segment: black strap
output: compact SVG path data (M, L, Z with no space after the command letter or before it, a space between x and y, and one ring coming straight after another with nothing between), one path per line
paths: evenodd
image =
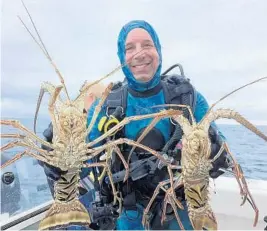
M194 113L195 109L196 103L196 92L193 86L191 85L190 80L182 76L177 75L174 75L167 77L163 80L161 82L163 88L165 99L165 103L168 104L182 104L191 106L191 107Z
M127 83L123 82L119 82L116 84L114 84L113 88L106 100L103 106L105 109L106 107L106 112L107 116L111 115L115 110L118 107L122 107L123 111L124 114L127 106L127 96L128 88Z
M163 89L165 97L165 103L168 104L178 104L187 105L191 107L193 113L194 113L196 105L196 92L194 88L190 83L190 80L186 78L183 76L176 75L172 75L170 76L166 76L161 82ZM178 123L175 127L172 123L171 126L171 133L173 137L175 133L175 138L171 138L167 143L164 148L164 150L168 150L173 146L174 142L176 142L180 139L183 133L181 128L179 124ZM173 107L174 109L178 109L183 111L184 116L189 119L190 122L192 122L189 111L185 108L178 108ZM177 136L177 134L180 134L181 136Z

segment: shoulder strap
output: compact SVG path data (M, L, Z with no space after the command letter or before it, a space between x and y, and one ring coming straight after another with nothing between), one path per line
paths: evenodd
M196 105L196 92L194 88L191 84L189 79L188 79L183 76L175 75L171 75L167 76L165 75L162 81L161 81L165 97L165 103L168 104L179 104L186 105L190 106L193 112L194 113ZM163 152L167 152L168 150L172 150L179 141L183 134L183 132L179 124L173 125L171 122L171 134L172 134L171 138L165 145L163 149ZM184 112L184 116L189 119L190 123L191 122L191 118L189 112L186 108L182 109L179 109ZM176 108L174 107L174 109L178 109Z
M117 107L121 107L123 109L123 113L125 113L127 105L127 89L128 87L126 82L125 81L123 82L119 82L115 84L114 85L112 90L106 100L103 106L106 110L106 112L107 116L111 115L115 110Z
M177 75L171 75L169 76L164 76L164 79L161 81L165 97L165 103L168 104L181 104L188 105L192 108L193 112L195 111L196 103L196 91L190 82L191 81L183 76Z

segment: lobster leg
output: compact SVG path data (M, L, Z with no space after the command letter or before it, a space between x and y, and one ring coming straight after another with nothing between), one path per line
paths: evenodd
M6 125L11 126L20 130L24 132L25 132L26 135L32 139L39 141L42 144L52 149L54 149L53 145L51 143L47 142L40 138L35 134L29 130L24 126L17 120L1 120L0 123L2 125ZM5 135L3 134L2 133L1 137L5 138ZM5 134L7 135L9 134Z
M220 157L220 156L223 152L225 150L224 145L221 145L221 147L217 154L215 155L211 161L212 162L213 162Z
M176 182L179 181L179 178L176 178L172 180L175 181L175 184L173 188L166 189L164 186L170 184L170 179L160 182L154 191L154 192L146 208L145 208L142 220L142 224L145 226L149 224L148 223L147 220L149 211L155 199L159 193L160 189L164 191L166 193L163 206L163 212L161 220L162 224L166 217L166 212L167 204L170 203L170 199L171 197L176 204L178 208L183 209L184 209L183 205L176 199L175 191L174 190L182 185L182 182L179 182L177 185ZM180 221L178 220L177 220L178 222Z
M0 138L11 138L24 139L26 136L25 135L17 134L0 134Z
M18 146L25 147L27 148L36 150L36 151L45 155L47 155L48 152L45 150L41 149L34 144L28 143L29 142L24 142L19 140L15 140L15 141L10 142L1 147L0 150L1 152Z
M203 126L205 131L208 132L211 122L221 118L233 119L254 133L258 136L262 138L263 140L267 141L267 136L264 134L251 123L241 115L239 113L229 109L219 109L207 115L206 117L201 123Z
M175 165L171 165L169 162L164 159L160 153L144 145L140 144L135 141L129 139L123 138L121 138L111 142L95 148L92 150L94 150L93 152L88 154L89 155L88 157L83 159L83 161L85 161L91 159L96 156L103 151L111 146L116 145L122 144L126 144L139 147L155 156L163 162L163 163L172 168L176 168L176 166ZM90 144L87 144L88 147L90 147ZM108 130L111 131L112 129Z
M164 118L175 117L173 116L181 115L182 112L178 110L175 110L171 109L169 110L165 110L157 113L147 114L148 115L133 116L124 118L121 122L96 139L88 143L87 145L89 148L92 147L99 142L103 140L112 134L120 129L124 126L132 121L134 121L151 118L157 117ZM89 130L89 127L88 128Z
M122 205L122 202L120 198L119 198L117 194L119 193L116 190L114 182L112 178L112 173L109 167L110 165L111 156L116 146L117 147L116 145L115 145L110 147L109 147L106 153L107 153L106 160L105 169L102 171L107 173L111 183L112 191L114 196L113 201L114 206L118 200L119 204L120 209Z
M169 184L170 180L168 180L160 182L154 191L154 192L147 206L144 211L142 220L142 224L145 226L149 225L148 224L148 220L147 222L148 217L148 213L154 201L159 193L160 189L161 189L166 192L167 190L163 187L168 184Z
M166 219L167 206L169 202L170 198L169 200L169 195L170 194L166 193L164 199L163 208L162 209L163 213L162 211L161 221L161 225L163 225L163 224Z
M158 122L161 118L159 117L157 117L153 119L151 123L150 123L139 137L137 140L137 141L139 144L148 133ZM127 163L129 163L129 162L131 158L131 156L135 148L135 146L133 146L129 154Z
M125 167L126 173L124 179L123 183L124 182L128 179L129 173L129 167L127 163L126 162L125 157L124 159L123 155L118 147L119 146L114 145L114 150L118 155L123 163L124 167Z
M172 169L171 171L170 167L167 167L170 179L170 189L168 190L172 191L170 193L174 195L175 195L174 183Z
M58 88L57 88L52 84L48 82L43 82L45 83L42 83L38 99L37 104L37 105L34 118L34 131L36 134L36 128L37 118L41 103L44 93L47 92L52 96L54 95ZM60 104L60 107L63 103L63 102L59 95L58 95L57 99Z
M21 152L17 154L11 159L4 164L0 166L0 169L2 169L8 166L16 161L20 159L25 155L31 156L32 157L43 162L47 162L46 163L51 165L52 163L51 164L51 159L40 154L41 155L38 155L29 151L30 150L26 150L26 151Z
M242 179L244 178L242 169L240 165L238 164L237 163L233 155L230 151L229 148L225 142L221 147L219 151L211 161L212 162L213 162L222 154L223 150L226 150L230 156L232 160L234 166L233 167L235 173L229 170L221 169L222 171L227 172L225 171L229 172L235 176L239 185L240 189L241 196L242 195L244 195L244 198L242 204L241 202L241 207L244 204L247 198L247 194L244 189L244 186L242 186L242 183L240 179ZM245 184L246 186L246 183Z
M89 134L91 131L99 114L101 110L102 106L104 103L109 94L112 89L113 85L114 84L110 83L104 92L100 100L100 101L96 107L94 111L93 116L87 129L86 133Z
M119 148L118 149L117 145L112 145L112 142L110 142L111 146L107 148L107 149L111 147L112 147L114 152L119 156L125 168L126 172L124 179L124 183L128 178L129 174L129 167ZM104 155L100 157L100 160L108 159L110 158L106 152ZM95 156L102 152L104 150L100 149L99 151L95 152L94 151L94 156ZM93 157L91 156L87 157L86 157L81 160L85 161L89 159L87 158L91 159ZM103 172L104 174L104 171Z
M173 195L173 200L174 200L178 208L184 210L184 205L183 207L182 203L176 198L175 191ZM180 180L175 180L177 181L174 183L179 183L174 186L174 190L175 190L183 185L183 182Z
M159 105L153 106L153 108L157 107L166 106L173 107L177 107L186 108L188 111L190 115L190 117L192 121L192 125L195 126L196 124L195 117L194 119L193 113L191 107L187 105L177 104L161 104L163 105Z
M39 148L30 138L25 135L19 134L0 134L0 138L15 138L18 140L16 141L21 141L29 145L33 148L37 148L37 149Z
M240 193L243 198L243 200L241 204L241 206L246 202L244 201L248 200L255 212L255 217L253 226L255 227L257 225L258 221L259 211L251 194L248 187L246 180L245 180L241 166L238 164L226 143L223 144L223 145L225 149L230 156L233 162L233 173L240 187Z
M161 116L159 115L155 117L152 121L146 128L143 132L139 137L137 141L139 144L143 139L148 133L159 121L161 119L167 116ZM192 112L191 108L189 106L185 105L178 105L170 104L167 104L163 105L158 105L153 107L162 106L176 106L186 108L189 110L190 115L193 116ZM134 151L135 147L135 146L131 149L128 159L128 164L129 162L129 161L133 151ZM181 115L182 112L180 110L178 114L177 112L177 115ZM195 122L194 117L192 117L192 120L195 125ZM171 117L170 119L172 119Z
M179 225L182 231L183 229L184 231L184 227L182 223L176 208L176 206L174 202L174 200L171 196L170 198L170 203L175 214L176 220L177 220Z
M167 190L166 191L165 200L164 198L163 212L161 220L162 225L163 223L166 218L167 203L171 205L174 212L175 212L175 216L179 225L181 229L184 229L178 214L176 210L177 210L177 208L184 210L184 206L182 204L176 197L175 190L184 184L182 182L179 178L174 181L174 185L172 186Z
M49 101L48 108L51 119L53 126L54 131L55 129L54 133L56 134L59 134L60 135L58 124L55 116L55 103L57 99L59 96L61 89L62 91L63 86L62 85L55 87L55 90L52 95ZM37 105L37 109L39 106L40 105Z
M117 200L118 200L121 208L121 202L120 198L118 198L117 194L119 193L116 191L114 183L112 178L112 174L109 168L107 163L101 162L99 163L87 163L83 164L84 169L85 168L98 167L102 167L106 169L107 171L107 173L110 179L110 184L111 184L114 197L114 205L116 201Z
M118 192L116 190L115 185L112 178L112 172L110 170L109 165L107 168L107 173L110 180L111 185L113 194L114 196L113 201L113 205L115 205L118 200L119 204L119 208L123 207L122 206L122 201L118 196Z

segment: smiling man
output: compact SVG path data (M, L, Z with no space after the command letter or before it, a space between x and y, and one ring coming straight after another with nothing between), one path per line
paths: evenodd
M143 29L138 28L133 30L128 34L125 44L126 42L125 48L126 52L125 54L126 60L132 60L129 65L131 71L137 81L146 82L152 79L159 65L159 56L157 50L151 37L147 31ZM141 52L142 49L144 51L138 55L134 54Z
M89 135L88 139L93 140L103 133L97 129L98 122L106 111L109 116L118 108L123 108L123 112L127 117L158 112L161 108L153 108L153 106L168 103L182 104L189 105L193 110L195 119L198 122L203 118L209 107L204 97L196 91L189 81L182 77L177 75L165 77L161 76L162 61L161 46L156 32L150 24L141 20L135 20L126 24L120 31L118 41L118 54L121 64L130 60L129 64L122 69L126 79L121 85L115 87L114 91L110 93L101 112L95 127ZM146 165L139 167L138 172L129 179L127 183L119 182L117 186L122 193L123 199L123 212L117 221L116 230L123 230L144 229L141 222L143 211L152 195L158 183L166 178L168 175L166 168L158 169L153 173L149 172ZM176 148L181 138L182 133L180 128L175 128L169 119L161 119L156 125L146 136L141 143L158 151L169 152L178 162L180 159L180 151ZM174 215L174 211L169 210L168 219L163 225L160 224L162 207L162 195L160 195L156 201L155 205L152 210L149 229L180 229ZM134 121L126 125L122 132L115 138L124 137L131 139L136 140L144 130L150 123L152 119ZM221 138L214 123L211 132L213 138L212 157L216 154L220 147ZM226 158L226 153L223 153L214 166L214 168L210 173L213 178L217 177L222 173L217 169L220 167L227 167ZM193 229L187 214L187 209L178 211L185 229L189 230ZM150 157L136 147L131 159L131 163ZM112 171L116 173L122 168L119 159L115 159ZM121 150L124 156L128 157L131 148L124 145ZM186 205L184 200L183 189L180 189L177 193L186 209ZM94 106L88 112L88 125L93 115ZM184 113L189 119L189 112Z
M161 48L158 36L152 26L147 22L140 20L136 20L130 22L123 26L119 34L118 41L118 54L121 64L125 64L125 62L131 60L130 64L122 67L125 78L123 82L114 86L114 88L107 98L92 130L88 136L88 141L94 140L105 132L103 121L113 121L115 116L119 120L126 116L142 115L159 112L162 108L157 108L152 106L168 103L189 105L192 109L195 118L198 123L201 120L207 111L209 107L204 97L198 92L194 88L187 79L181 76L174 75L170 76L161 76L162 61ZM140 163L141 159L143 164L137 164L135 170L131 172L129 179L124 184L123 166L119 158L115 154L112 163L112 170L113 174L117 174L116 187L123 199L123 210L120 216L115 222L115 229L120 230L141 230L149 227L143 227L142 222L143 210L147 205L158 183L169 177L166 168L158 168L157 164L149 161L151 154L147 153L137 147L131 156L130 163ZM181 147L179 144L182 134L181 128L173 124L168 118L159 121L151 131L146 136L141 143L153 149L168 155L179 162L181 157ZM164 194L160 194L152 207L149 226L150 229L163 229L167 230L171 229L180 230L179 226L172 209L168 208L167 219L161 226L162 202ZM119 132L115 135L115 139L123 137L134 140L137 140L147 126L151 123L152 119L134 121L128 124ZM193 229L188 217L184 194L184 189L180 188L176 193L186 210L177 210L185 229L189 230ZM220 148L222 139L214 123L210 130L212 145L212 154L211 158L217 154ZM103 181L101 187L95 187L99 192L106 204L112 204L112 191L110 186L107 181ZM214 167L210 173L211 177L215 178L222 174L218 169L221 167L227 167L226 154L224 151L221 156L214 162ZM90 107L88 111L88 124L90 124L95 108L99 101L97 99ZM132 147L122 144L120 148L123 155L127 158ZM83 169L81 176L82 179L88 175L88 169ZM183 115L190 119L189 113L185 111ZM90 210L88 206L89 203L83 199L85 206ZM106 229L113 229L114 227L108 225ZM108 120L103 120L103 118L108 117Z

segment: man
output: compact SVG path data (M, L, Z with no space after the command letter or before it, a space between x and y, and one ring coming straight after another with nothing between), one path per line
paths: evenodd
M208 105L204 97L198 92L196 92L192 85L184 78L173 76L161 76L162 60L161 47L159 39L153 27L145 21L136 20L128 23L121 29L118 40L118 55L122 65L128 60L132 61L127 65L122 68L125 78L124 82L115 86L113 91L108 97L91 132L88 136L88 141L94 140L105 132L99 125L101 119L105 116L115 115L119 117L154 113L163 109L155 106L167 103L184 104L190 105L194 113L194 118L198 122L202 119L208 109ZM141 223L143 211L152 195L154 190L159 182L167 178L166 168L156 169L153 174L145 172L146 167L141 165L136 174L125 183L119 181L117 185L123 197L123 211L116 223L116 229L123 230L144 229ZM168 118L159 121L156 125L141 142L157 151L167 153L179 162L180 159L179 141L181 138L182 132L179 126L173 124ZM159 196L152 210L150 229L180 229L172 211L168 210L168 220L161 227L160 220L160 212L162 208L162 197ZM121 137L125 137L133 140L137 140L144 130L150 123L151 119L130 122L115 138ZM214 123L210 130L212 145L212 156L216 155L219 149L223 137L220 136ZM226 156L225 151L217 160L214 164L214 168L210 173L211 177L215 178L222 174L218 169L221 167L227 167ZM132 163L149 158L149 155L136 148L130 161ZM178 210L185 229L192 229L186 210ZM114 174L122 170L120 160L115 158L112 170ZM98 101L95 101L88 112L88 124L89 124ZM122 144L121 149L124 156L127 157L131 148ZM107 193L109 188L108 183L104 184L101 194ZM184 199L183 189L176 193L183 201ZM84 170L82 173L83 178L89 173ZM185 109L185 115L190 119L189 113ZM116 110L121 108L119 116ZM185 201L182 202L186 208ZM143 176L139 175L142 171Z

